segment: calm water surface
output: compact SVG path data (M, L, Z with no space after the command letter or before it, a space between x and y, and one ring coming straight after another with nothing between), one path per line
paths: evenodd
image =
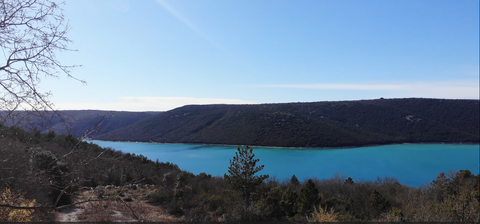
M300 180L317 177L321 179L333 177L336 172L356 180L375 180L379 177L396 177L400 183L412 186L420 186L435 179L440 172L458 171L467 169L476 175L479 173L479 145L451 144L398 144L394 145L377 146L343 149L307 149L285 148L252 147L256 156L265 167L261 173L268 174L281 180L289 178L295 174ZM197 174L204 172L215 176L224 174L228 172L229 161L235 154L237 147L231 146L176 144L136 143L122 142L90 141L104 147L108 147L125 152L140 154L154 161L157 159L162 162L171 162L178 165L181 169Z

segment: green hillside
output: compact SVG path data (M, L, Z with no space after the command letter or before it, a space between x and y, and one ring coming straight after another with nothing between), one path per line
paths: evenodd
M411 142L479 142L479 100L413 99L386 99L351 101L273 104L245 105L191 105L178 108L156 115L120 129L96 137L101 140L176 143L220 144L272 146L291 147L338 147Z

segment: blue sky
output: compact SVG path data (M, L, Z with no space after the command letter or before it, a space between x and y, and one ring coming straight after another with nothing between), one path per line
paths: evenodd
M68 37L74 41L71 47L79 51L59 53L59 59L65 64L81 64L71 75L88 82L87 86L65 76L58 79L49 78L42 81L42 90L52 90L52 100L59 109L91 109L141 111L163 111L187 104L232 103L270 103L326 101L416 97L459 99L479 99L479 0L473 0L303 0L231 0L227 1L209 0L67 0L64 13L71 26Z

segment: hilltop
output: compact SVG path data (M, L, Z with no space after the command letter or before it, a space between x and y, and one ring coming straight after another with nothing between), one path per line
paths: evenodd
M246 145L292 147L342 147L397 143L442 142L479 142L479 100L458 100L410 98L408 99L385 99L349 101L269 104L245 105L188 105L155 115L135 123L96 137L101 140L179 143Z

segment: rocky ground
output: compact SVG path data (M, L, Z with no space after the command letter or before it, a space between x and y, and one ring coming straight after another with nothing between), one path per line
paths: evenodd
M76 198L74 202L78 204L63 209L55 213L55 221L58 222L175 222L182 221L182 219L167 214L165 210L159 206L154 206L147 203L147 195L160 189L150 187L141 187L98 187L94 189L83 189Z

